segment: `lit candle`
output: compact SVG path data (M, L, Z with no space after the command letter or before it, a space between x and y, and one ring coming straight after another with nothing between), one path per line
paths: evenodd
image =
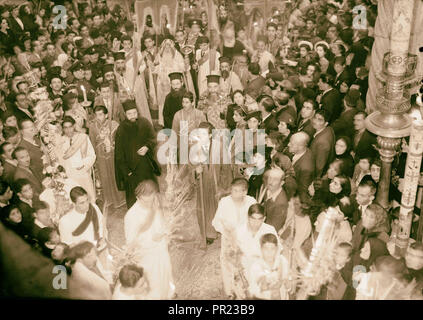
M84 102L87 102L87 96L85 87L82 85L80 87L83 93L83 96Z

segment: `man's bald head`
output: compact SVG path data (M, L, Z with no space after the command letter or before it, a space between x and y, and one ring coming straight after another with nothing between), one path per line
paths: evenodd
M302 153L307 148L310 138L308 134L304 132L299 132L291 136L289 144L288 144L290 152L295 154Z
M282 181L285 177L285 173L284 172L281 168L277 167L273 167L265 172L265 178L273 178L278 179Z

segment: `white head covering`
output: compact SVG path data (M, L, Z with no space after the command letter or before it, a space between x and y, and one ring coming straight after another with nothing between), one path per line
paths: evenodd
M63 65L67 62L68 58L68 56L64 53L62 53L58 55L57 59L53 64L54 66L58 66L63 67Z

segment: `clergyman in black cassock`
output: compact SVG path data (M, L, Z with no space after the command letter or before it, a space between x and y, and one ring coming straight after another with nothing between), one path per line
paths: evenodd
M115 176L118 189L126 192L126 199L127 207L130 208L136 201L135 190L140 182L149 179L157 181L151 162L155 160L156 135L153 127L147 119L141 116L134 117L128 118L128 115L137 110L135 102L131 100L126 100L123 105L127 119L121 122L117 130L115 138ZM142 156L137 152L144 146L148 148L147 153Z

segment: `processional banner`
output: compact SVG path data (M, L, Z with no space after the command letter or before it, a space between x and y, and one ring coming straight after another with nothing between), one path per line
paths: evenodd
M137 24L138 30L143 30L146 23L147 16L150 15L153 22L153 26L157 27L159 32L167 27L172 34L176 31L177 21L177 13L178 1L158 0L136 0L135 5L135 11L137 15Z

